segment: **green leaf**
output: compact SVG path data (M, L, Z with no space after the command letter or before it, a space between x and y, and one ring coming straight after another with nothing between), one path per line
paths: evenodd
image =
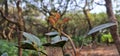
M52 42L50 43L43 44L43 46L48 46L59 47L63 47L68 40L69 39L63 36L59 37L61 36L57 36L53 38L52 37Z
M107 42L105 41L112 42L113 42L113 39L110 33L108 34L103 34L102 39L101 37L102 42Z
M44 34L51 37L54 37L58 35L60 33L56 32L51 32Z
M2 56L8 56L8 52L7 54L6 52L1 55Z
M21 48L24 49L34 50L38 51L39 47L29 40L24 40L26 41L22 41ZM18 47L18 46L19 45L15 46Z
M23 32L23 34L26 38L28 40L35 44L35 45L40 46L41 45L40 40L39 38L34 35L29 33Z
M68 40L69 39L63 36L59 37L61 36L57 36L53 38L52 37L52 41L51 44L57 47L63 47Z
M28 40L24 40L26 41L22 41L22 43L26 43L33 44L32 41Z
M21 48L25 49L34 50L38 50L38 48L35 44L28 40L26 40L22 42Z
M64 40L60 40L62 41L55 42L50 44L53 45L55 47L63 47L65 45L66 41Z
M66 41L58 41L60 42L51 43L47 43L43 44L43 46L47 46L48 48L48 46L57 47L63 47L65 45Z
M53 44L60 41L68 41L68 38L67 38L63 36L59 37L61 36L57 36L53 38L52 37L52 42L50 43L54 43Z
M51 43L44 43L46 44L42 44L42 46L51 46Z
M111 27L112 26L116 25L116 23L105 23L107 24L103 24L95 27L89 31L87 35L90 35L94 33L104 29L107 28Z

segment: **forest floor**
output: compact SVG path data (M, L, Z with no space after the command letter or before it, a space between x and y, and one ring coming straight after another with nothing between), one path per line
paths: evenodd
M82 50L81 48L80 50L80 54L77 55L82 56L119 56L116 48L114 44L110 44L109 46L107 45L96 45L93 47L87 46L83 46ZM70 49L68 53L72 56L74 56L73 53L72 49L70 52ZM77 50L79 50L78 48Z
M100 45L93 47L86 46L82 48L80 52L82 54L79 56L119 56L116 48L114 44L112 44L108 46L106 45Z

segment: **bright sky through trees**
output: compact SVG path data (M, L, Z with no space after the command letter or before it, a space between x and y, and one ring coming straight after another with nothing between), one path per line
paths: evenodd
M101 5L96 5L95 7L91 12L91 13L95 13L106 12L106 10L105 6ZM119 5L120 3L118 1L114 0L111 0L114 2L112 3L114 12L115 14L115 10L117 10L119 9L116 9L118 3ZM106 3L102 0L94 0L96 3L97 1L97 3L102 1L103 2L99 4L104 4Z
M105 12L106 10L105 6L101 6L97 5L92 11L91 9L91 13L96 13Z
M105 6L101 5L98 5L94 3L94 5L93 3L94 9L89 12L94 13L106 12L106 10ZM113 10L117 10L116 9L116 4L118 4L118 1L112 0L113 2ZM104 0L94 0L94 2L102 4L105 4ZM82 7L83 7L85 3L84 2L83 0L82 4L80 0L76 0L78 4ZM75 7L74 8L75 3L71 6L69 6L67 10L72 10L70 9L76 10L74 9ZM55 7L58 7L60 5L56 4L55 5ZM32 2L34 0L29 0L29 3L31 1ZM49 3L48 0L46 0L46 3ZM39 7L39 5L37 3L36 5ZM77 8L75 9L79 9L81 8ZM22 5L25 6L25 5L26 4ZM55 3L57 2L53 2ZM81 4L80 5L80 3L81 3ZM114 12L115 12L116 11L114 11Z

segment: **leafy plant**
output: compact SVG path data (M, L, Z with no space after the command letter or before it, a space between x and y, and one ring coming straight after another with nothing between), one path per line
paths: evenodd
M42 45L44 46L48 46L59 47L63 47L68 40L69 39L63 36L57 36L53 38L52 37L52 42L44 44Z
M49 36L51 37L54 37L58 35L59 33L55 31L56 32L51 32L44 34Z
M51 14L48 19L48 23L50 23L52 28L53 29L59 33L59 36L64 36L68 38L74 51L75 56L76 56L76 48L73 42L73 41L70 36L63 31L63 25L70 20L68 19L70 18L66 18L60 19L61 18L60 15L61 17L60 13L56 12L51 12ZM49 44L51 44L50 42Z
M8 52L7 54L6 52L1 55L2 56L8 56Z
M95 27L88 32L87 35L90 35L94 33L104 29L107 28L111 27L112 26L116 25L116 23L105 23L107 24L103 24Z
M88 45L91 41L92 40L91 37L84 38L86 37L83 36L78 36L76 37L72 37L72 38L76 45L77 46L79 47L83 45Z
M32 34L25 32L23 32L23 36L25 36L26 40L22 41L22 43L21 48L30 50L34 50L38 52L38 55L40 55L39 52L44 53L42 54L48 55L46 53L42 52L39 48L41 47L41 43L39 38L36 36Z
M7 52L9 56L13 56L11 55L16 56L17 56L17 49L14 45L13 43L10 43L4 40L0 40L0 55L1 55L6 52L6 54Z
M103 34L101 38L102 42L104 42L108 41L109 43L114 41L113 40L113 39L110 33L106 34Z
M40 39L34 35L29 33L23 32L24 37L25 35L26 40L24 41L22 41L22 48L25 49L29 49L38 51L39 47L41 46Z
M7 52L8 56L18 56L17 53L18 49L17 51L17 47L15 47L15 43L6 41L7 40L0 40L0 55L6 54ZM30 53L31 52L27 50L23 50L23 56L28 56Z

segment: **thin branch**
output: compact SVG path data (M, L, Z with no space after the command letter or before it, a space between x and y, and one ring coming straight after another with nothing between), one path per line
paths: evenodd
M85 10L88 4L88 2L89 1L85 0L85 4L83 8L83 10Z
M59 1L61 2L58 2L59 6L57 9L57 11L61 12L59 11L60 9L59 8L63 6L61 5L63 0Z
M75 56L77 55L76 52L76 48L70 36L65 33L62 31L61 34L67 37L71 43Z
M94 0L91 0L91 1L88 6L89 6L88 10L90 11L94 9L93 4ZM89 7L92 6L92 8ZM90 4L91 4L91 5L90 6Z
M2 18L6 20L11 23L16 24L17 24L17 22L10 20L7 16L6 17L3 13L1 9L0 11Z
M105 6L105 4L101 4L96 2L94 3L101 6Z
M38 11L42 12L46 17L48 12L48 14L51 14L49 10L45 8L47 7L43 5L43 9L41 6L40 8L42 9Z
M74 53L75 56L78 55L76 53L76 49L75 44L74 44L72 39L71 38L71 37L61 30L60 33L69 39L70 42L73 49ZM52 28L56 30L59 31L59 29L55 27Z
M66 9L62 12L64 13L61 13L61 17L65 14L68 7L69 2L67 2L67 3L64 9Z
M37 51L40 52L45 55L48 56L47 54L42 51Z
M0 25L1 25L7 20L3 19L0 21Z
M3 1L5 2L5 16L8 16L8 1L7 0Z
M74 0L76 5L74 5L80 8L84 8L83 7L78 5L76 0Z

